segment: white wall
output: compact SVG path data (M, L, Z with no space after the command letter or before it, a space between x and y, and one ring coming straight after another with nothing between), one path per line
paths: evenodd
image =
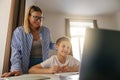
M100 16L96 17L98 21L98 26L99 28L108 29L118 30L117 20L116 19L115 15L107 15L105 16Z
M45 18L44 22L43 20L43 25L47 26L50 30L52 39L52 41L56 41L57 38L62 36L65 35L65 17L63 15L55 14L44 14Z
M98 27L104 29L111 29L118 30L118 27L116 17L115 15L111 15L97 16L88 16L90 17L86 16L88 17L84 16L73 16L60 14L54 13L48 13L44 12L45 19L43 23L44 25L48 26L49 30L50 29L53 42L54 41L56 41L56 39L64 35L65 35L65 18L81 19L97 19Z
M120 30L120 13L119 11L116 15L117 22L119 30Z
M2 73L3 65L4 56L5 50L6 41L8 26L9 18L10 8L11 4L11 0L0 0L0 75Z
M30 7L32 4L33 6L34 1L35 0L26 0L26 9Z

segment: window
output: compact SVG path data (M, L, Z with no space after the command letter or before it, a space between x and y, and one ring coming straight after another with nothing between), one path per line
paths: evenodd
M74 21L76 20L71 20L69 21L70 23L69 27L70 25L70 32L72 47L73 55L76 59L80 61L81 60L81 56L83 52L83 46L84 42L85 32L87 27L93 28L94 24L93 25L93 20L86 20L82 21L80 20Z

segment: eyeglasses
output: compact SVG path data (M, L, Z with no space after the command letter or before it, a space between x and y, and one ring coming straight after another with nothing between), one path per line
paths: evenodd
M37 20L43 21L44 19L44 17L42 16L36 16L30 15L35 19L33 20L39 21Z

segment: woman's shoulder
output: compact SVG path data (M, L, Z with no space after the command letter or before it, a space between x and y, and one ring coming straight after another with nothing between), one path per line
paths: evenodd
M25 34L24 29L22 26L17 27L14 31L14 35L21 35Z
M49 28L45 26L41 26L42 32L44 30L45 31L49 31Z
M17 31L22 31L23 33L24 29L23 26L19 26L14 30Z

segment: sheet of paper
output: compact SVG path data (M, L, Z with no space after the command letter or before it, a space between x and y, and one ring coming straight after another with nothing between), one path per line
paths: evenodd
M7 78L0 78L0 80L10 80Z
M20 76L9 77L5 79L6 78L0 79L1 80L43 80L50 79L50 77L46 76L42 76L39 74L40 75L32 74L27 75L29 74L25 74Z
M58 75L60 78L60 80L79 80L79 72L68 72L64 73L57 73L54 75Z
M55 75L65 76L74 75L80 74L79 73L79 72L67 72L63 73L55 73Z

